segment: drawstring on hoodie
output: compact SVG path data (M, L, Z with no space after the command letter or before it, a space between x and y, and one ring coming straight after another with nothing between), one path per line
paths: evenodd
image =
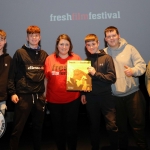
M39 98L39 97L38 93L34 93L36 94L32 94L33 105L35 102L35 97L33 96L36 96L37 101ZM45 105L42 107L44 112L45 109Z
M34 103L34 95L32 93L33 105Z
M36 92L37 100L38 98L38 94Z
M34 105L34 94L32 94L33 103ZM36 92L36 97L38 100L38 94Z

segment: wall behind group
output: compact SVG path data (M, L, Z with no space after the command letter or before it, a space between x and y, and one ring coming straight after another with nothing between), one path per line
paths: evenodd
M54 50L56 39L60 34L65 33L70 36L74 46L73 51L78 54L84 59L85 58L84 45L84 38L87 34L92 33L96 34L99 38L100 42L100 49L104 48L104 29L109 26L115 26L119 29L121 37L125 38L127 42L133 45L137 48L147 64L150 59L149 37L150 33L150 16L149 18L150 10L149 8L150 4L149 0L140 1L142 0L128 0L124 1L118 0L75 0L77 1L69 0L9 0L2 0L0 4L0 29L7 31L7 51L12 57L16 50L26 43L26 28L30 25L38 25L41 29L41 34L42 38L41 43L42 48L50 55Z

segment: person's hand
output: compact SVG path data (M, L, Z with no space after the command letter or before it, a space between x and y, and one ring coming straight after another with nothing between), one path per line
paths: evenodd
M124 72L127 77L131 77L133 74L133 72L131 68L125 65L126 66L124 66L125 68Z
M43 96L46 100L46 92L45 93L44 91Z
M17 103L18 103L19 99L17 95L15 94L11 96L11 98L12 102Z
M87 68L89 73L93 76L96 72L95 68L93 67L89 67Z
M45 93L44 91L43 96L45 100L45 102L47 102L46 95L46 91Z
M87 103L86 98L86 97L87 96L83 95L82 94L81 99L82 104L86 104Z

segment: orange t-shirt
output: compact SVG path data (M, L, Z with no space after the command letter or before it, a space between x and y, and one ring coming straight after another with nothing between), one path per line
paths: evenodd
M78 92L67 91L66 88L66 83L67 65L67 61L70 60L81 60L80 56L76 55L77 54L72 53L72 56L69 56L65 59L59 58L61 57L56 57L56 55L54 54L49 55L46 60L45 63L45 75L47 79L47 92L46 97L48 102L55 103L59 103L59 104L63 103L67 103L72 101L78 98L80 93Z

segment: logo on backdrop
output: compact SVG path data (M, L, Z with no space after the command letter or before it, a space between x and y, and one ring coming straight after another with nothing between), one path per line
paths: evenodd
M50 14L50 21L71 21L82 20L80 21L85 20L94 20L109 19L119 19L121 18L120 13L120 11L112 12L105 12L107 11L99 13L94 13L90 12L85 14L78 13L74 13L70 14L68 13L60 15Z
M6 125L4 116L0 110L0 139L2 137L5 131L6 127Z

